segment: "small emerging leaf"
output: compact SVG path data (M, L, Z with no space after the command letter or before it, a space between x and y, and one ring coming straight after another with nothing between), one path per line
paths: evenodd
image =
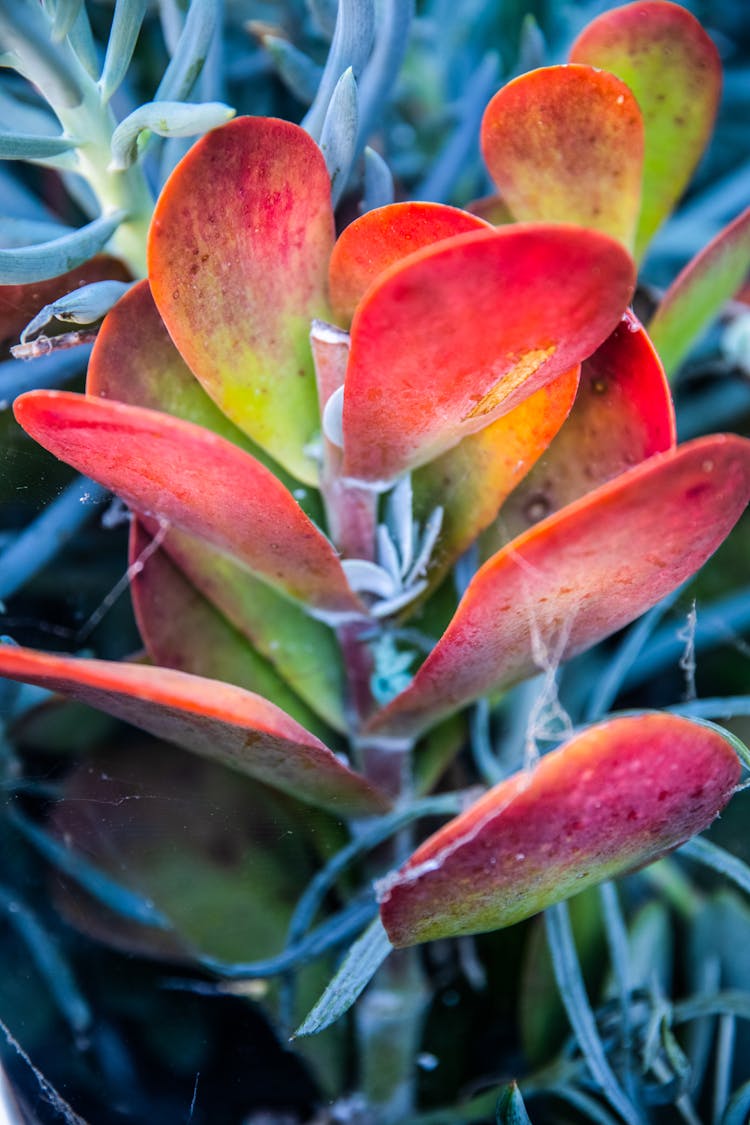
M274 704L237 686L164 668L75 658L36 652L16 646L0 645L0 675L60 692L187 749L243 772L309 803L343 813L365 815L386 810L388 800L364 778L350 770L327 747Z
M398 947L449 936L477 933L508 926L603 880L650 863L708 826L728 801L740 777L741 766L729 743L716 732L668 714L648 714L612 720L584 731L545 757L531 770L513 775L428 839L397 873L383 881L380 893L381 916L392 943Z

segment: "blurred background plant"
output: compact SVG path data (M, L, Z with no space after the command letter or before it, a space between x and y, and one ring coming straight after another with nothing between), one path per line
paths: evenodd
M302 121L326 154L341 223L396 197L465 203L492 190L476 142L484 106L503 81L533 67L561 61L583 24L611 5L493 0L379 0L240 2L0 0L0 248L0 398L4 407L30 387L81 387L93 331L129 281L144 274L145 231L162 182L196 136L238 112ZM309 855L330 856L343 842L311 818L310 841L289 837L284 801L183 756L77 706L52 704L37 690L0 682L3 767L0 1012L6 1041L3 1061L26 1114L31 1121L240 1123L312 1120L332 1089L357 1086L356 1059L340 1028L292 1052L271 1028L260 1001L284 1005L261 969L220 985L183 962L186 952L159 938L159 908L180 919L182 935L227 960L245 961L250 927L261 957L282 949L292 908L315 871ZM607 892L589 891L571 903L572 935L562 914L548 914L552 962L541 919L477 939L428 946L423 954L434 991L420 1062L421 1122L524 1121L546 1122L619 1120L597 1095L599 1045L628 1091L636 1087L652 1121L740 1123L750 1108L750 910L735 889L750 882L741 864L716 877L689 860L664 863L621 884L626 931ZM20 643L119 658L139 644L125 592L125 516L96 485L79 479L25 437L6 408L1 415L0 629ZM747 520L695 581L625 634L566 666L559 679L560 714L589 720L621 706L680 706L683 713L720 719L748 740L750 705L750 548ZM639 299L646 310L683 265L747 204L750 193L750 35L743 0L688 4L719 45L726 77L715 139L676 215L657 237L642 268ZM680 438L724 428L747 433L750 416L750 316L741 292L682 362L674 382ZM496 712L479 713L472 745L480 763L487 744L517 746L546 689L538 680L511 693ZM748 862L747 797L739 796L711 833L714 842ZM311 999L327 975L319 966L309 970ZM338 1108L339 1120L357 1121L356 1099ZM268 898L253 873L275 871ZM137 922L146 919L152 936L139 946ZM724 856L705 852L697 857L726 867ZM47 815L57 835L34 830ZM73 838L76 854L54 843ZM450 787L463 780L459 760Z

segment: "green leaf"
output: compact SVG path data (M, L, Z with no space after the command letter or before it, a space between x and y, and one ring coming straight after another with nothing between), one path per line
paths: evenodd
M516 1083L512 1081L503 1091L498 1100L495 1117L497 1125L532 1125L531 1121L526 1110L522 1095Z
M203 67L214 34L220 6L214 0L192 0L185 23L172 58L157 89L154 101L182 101L188 96Z
M44 306L26 326L21 334L22 344L41 330L53 319L76 324L92 324L101 319L115 303L130 287L130 283L108 280L85 285Z
M333 92L321 134L320 145L331 180L332 204L336 206L346 186L356 154L356 149L358 114L358 98L356 81L350 66L341 76Z
M38 160L58 156L70 151L76 147L76 142L69 138L62 136L56 137L40 136L32 134L17 134L9 132L0 132L0 159L21 160Z
M318 1002L295 1033L296 1036L312 1035L331 1025L345 1013L357 999L391 951L392 947L380 919L376 918L350 949L339 969Z
M40 5L26 0L15 0L0 5L0 46L8 51L3 63L13 67L36 85L51 105L70 108L80 105L83 96L76 72L76 60L67 44L55 44L50 37L50 25Z

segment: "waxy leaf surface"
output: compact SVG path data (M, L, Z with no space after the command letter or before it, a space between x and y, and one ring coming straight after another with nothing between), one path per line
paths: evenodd
M308 340L311 319L328 318L325 294L328 261L334 237L329 178L321 152L304 130L288 122L264 118L239 118L201 139L175 169L157 203L149 239L149 277L154 298L171 336L187 363L220 408L291 473L307 483L316 483L317 469L304 450L320 426Z
M498 519L483 538L482 551L485 558L544 518L657 453L670 449L675 443L674 413L669 389L659 358L637 318L629 310L615 331L582 366L580 385L570 416L541 458L503 505Z
M323 743L270 701L233 685L164 668L75 658L36 652L16 646L0 646L0 676L33 684L68 695L186 749L228 765L311 804L356 815L383 811L388 800L359 775L348 769Z
M642 203L635 245L636 258L640 258L662 222L670 214L687 185L711 134L721 91L721 66L717 48L692 14L684 8L667 0L645 0L606 11L587 26L571 48L571 63L585 63L611 72L624 81L634 94L643 116L645 139Z
M361 298L380 273L412 252L457 234L486 229L487 225L483 220L457 208L430 202L409 201L396 203L370 210L346 227L336 242L329 265L329 295L334 314L341 323L348 325Z
M238 558L263 580L319 610L356 612L360 604L350 591L336 554L277 478L256 460L226 440L198 426L149 410L63 392L32 392L16 400L15 411L19 423L45 448L121 496L135 511L160 518L198 536Z
M130 592L140 634L153 664L237 685L262 696L279 707L307 729L325 739L331 734L281 677L271 664L254 649L250 643L196 588L170 559L163 546L154 550L154 533L146 530L137 519L131 525L130 548L131 566L135 564L130 583Z
M633 291L634 267L626 251L608 236L572 226L517 226L456 236L414 253L379 276L358 307L351 329L351 349L344 396L344 475L370 483L387 481L438 456L464 437L483 428L593 352L617 325Z
M647 714L608 721L585 731L541 759L534 768L511 776L427 840L395 875L382 882L380 914L393 945L404 946L443 937L476 933L509 926L596 883L654 861L708 826L728 801L741 775L740 763L728 741L715 731L667 714Z
M748 208L712 240L683 270L668 289L649 324L649 332L657 348L668 373L673 373L703 330L720 311L725 302L741 288L750 271L750 208Z
M613 75L586 65L546 67L521 76L500 89L487 106L480 133L484 160L508 207L518 221L555 221L573 223L606 232L632 248L640 207L644 138L643 121L636 100L626 85Z
M374 730L413 734L476 698L535 673L535 653L542 649L565 660L629 623L695 572L727 536L750 498L750 441L727 434L701 439L652 458L546 519L496 553L481 567L469 585L451 623L410 684L370 725Z
M514 409L477 433L464 438L459 444L434 461L423 466L413 475L414 509L417 517L423 524L438 505L443 507L443 515L440 536L432 555L428 573L432 585L493 521L508 496L547 448L565 422L574 403L579 381L579 368L575 367L559 376L533 394Z
M164 538L164 551L200 593L212 603L311 708L336 730L346 730L346 723L343 713L344 677L340 650L334 632L326 625L249 573L245 567L200 539L172 528ZM149 531L154 534L157 526L150 522Z

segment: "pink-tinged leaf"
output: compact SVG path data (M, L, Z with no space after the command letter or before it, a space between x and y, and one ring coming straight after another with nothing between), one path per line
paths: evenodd
M329 177L320 150L302 128L282 120L241 117L201 139L175 169L157 203L149 239L149 275L154 298L170 334L187 363L222 411L291 473L308 484L317 482L317 468L304 451L320 427L308 338L312 318L329 319L325 294L328 262L334 236Z
M360 300L374 280L387 268L417 250L457 234L486 229L487 224L483 220L457 208L436 203L408 201L392 204L369 211L345 228L336 243L329 263L329 293L334 314L339 322L348 325Z
M709 826L731 797L742 770L731 744L714 730L665 713L615 719L587 729L542 759L532 770L520 772L496 786L471 807L428 839L397 873L382 882L381 917L392 943L398 947L450 936L483 932L509 926L596 883L651 863Z
M481 553L486 557L546 517L657 453L675 446L674 412L670 392L658 355L637 319L629 310L616 330L583 365L579 390L570 416L545 453L504 504L497 520L484 537Z
M634 283L634 264L620 244L599 232L557 225L520 225L456 236L414 253L382 274L359 305L351 328L351 350L344 395L344 472L348 477L371 483L388 481L439 456L469 434L477 432L592 353L614 329L630 299Z
M748 208L713 239L683 270L668 289L649 324L649 331L669 374L674 372L693 344L726 302L741 288L750 270L750 208Z
M323 623L255 577L234 560L196 537L171 528L164 539L164 551L191 583L251 644L310 708L336 730L347 730L343 707L345 683L341 654L334 632ZM146 521L150 535L156 534L158 526L154 521Z
M416 472L413 478L415 514L423 525L437 506L444 508L440 536L432 555L428 572L431 585L436 583L453 563L492 522L506 499L548 446L563 425L573 405L579 380L579 367L574 367L541 388L510 412L477 433L464 438L458 445Z
M583 65L577 66L554 66L533 71L510 82L493 97L485 111L481 131L482 152L489 171L515 218L520 221L553 221L573 223L610 234L632 249L640 208L644 142L643 120L637 103L629 88L612 74Z
M256 460L226 440L198 426L149 410L63 392L40 391L21 396L13 406L19 423L34 439L61 459L110 488L139 513L159 517L235 556L265 581L319 611L356 613L361 607L350 590L336 554L277 478Z
M540 650L566 660L629 623L695 572L726 537L750 499L750 441L728 434L701 439L654 457L546 519L496 553L480 568L468 587L449 626L408 687L371 722L371 729L400 735L414 734L477 698L534 673Z
M0 355L5 355L8 348L17 343L21 331L44 306L51 303L82 286L105 280L130 281L130 275L122 262L106 255L98 255L74 270L54 278L26 284L0 285Z
M570 62L590 64L616 74L633 91L643 116L645 140L642 204L635 244L636 258L640 258L662 222L672 211L688 183L710 137L719 102L721 87L721 65L717 48L692 14L682 7L667 0L644 0L607 11L590 23L572 46Z
M130 558L133 569L130 591L139 631L152 662L157 665L236 685L262 696L282 709L308 730L326 740L331 732L288 686L276 671L179 570L139 521L135 519L131 525Z
M346 767L333 752L278 707L259 696L230 684L168 669L47 654L13 646L0 646L0 675L65 694L186 749L225 764L305 801L340 813L367 814L385 810L388 800L363 778Z

